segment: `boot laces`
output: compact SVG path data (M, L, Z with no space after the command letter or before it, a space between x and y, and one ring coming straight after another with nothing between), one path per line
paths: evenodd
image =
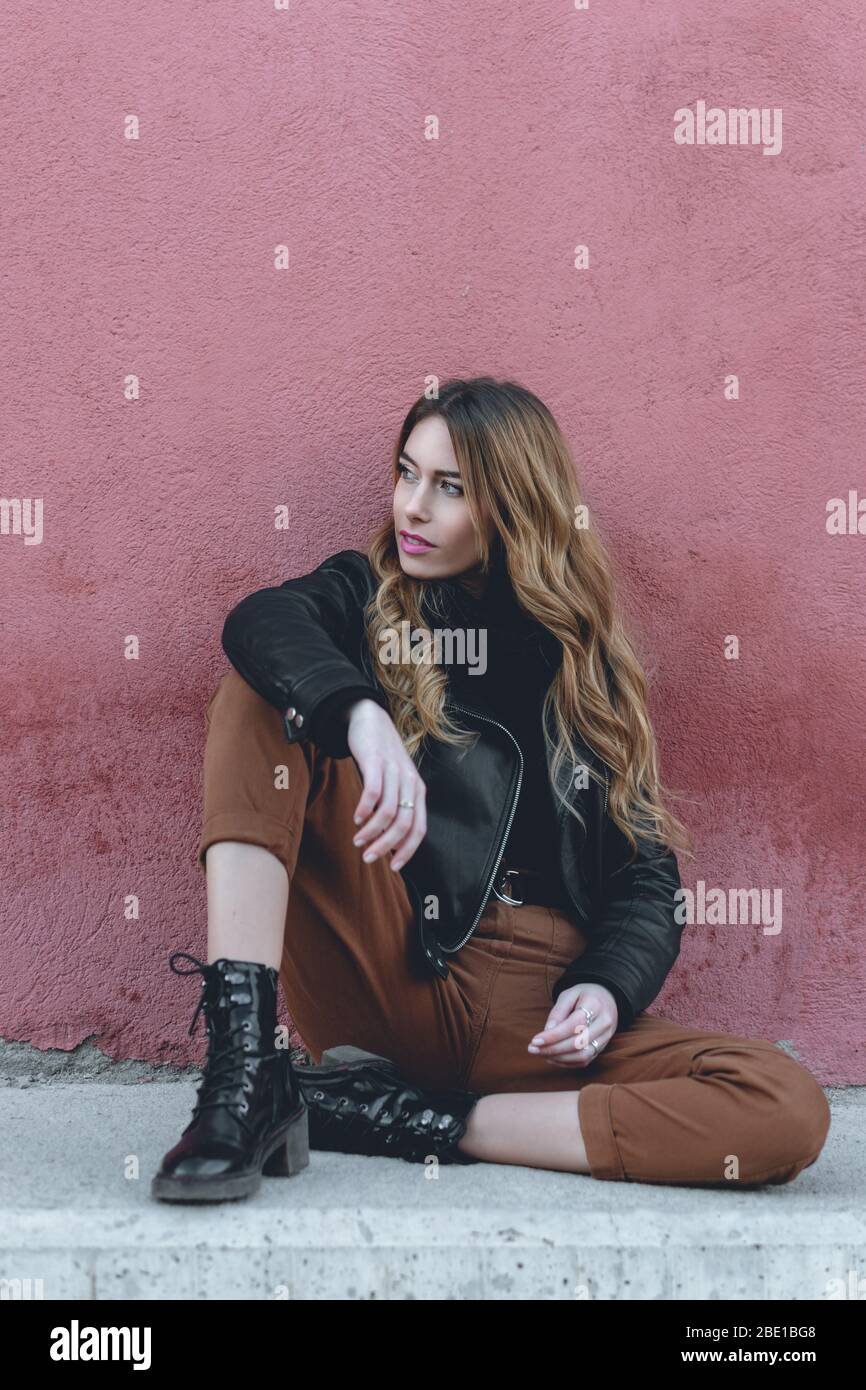
M232 1024L225 1035L217 1036L213 1019L209 1013L206 1017L208 1048L203 1078L197 1090L197 1098L193 1111L192 1124L205 1109L219 1107L230 1109L239 1123L252 1135L252 1130L245 1112L238 1107L247 1104L238 1091L247 1089L237 1075L239 1065L238 1048L247 1054L246 1039L239 1045L239 1035L251 1032L253 1027L248 1019ZM207 982L214 977L213 968L187 952L175 952L170 959L170 968L178 975L202 974L202 992L187 1035L193 1035L198 1017L208 998ZM269 1055L258 1053L254 1058L246 1057L243 1062L244 1074L255 1070L255 1066L279 1061L279 1053ZM174 960L184 957L193 962L193 970L180 970L175 967Z

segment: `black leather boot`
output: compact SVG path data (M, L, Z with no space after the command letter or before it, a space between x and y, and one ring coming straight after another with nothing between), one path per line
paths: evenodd
M411 1162L423 1162L433 1155L442 1163L472 1163L480 1161L456 1147L465 1133L467 1117L480 1096L461 1090L425 1091L401 1078L393 1061L348 1045L326 1050L319 1065L297 1068L296 1073L309 1114L309 1135L311 1148L375 1156L399 1157Z
M259 1190L262 1176L288 1176L300 1172L309 1162L307 1111L288 1050L275 1048L278 971L261 963L221 958L208 966L187 952L174 952L168 963L177 975L202 974L202 992L188 1033L193 1034L200 1009L205 1009L208 1034L208 1053L193 1115L177 1144L166 1154L152 1182L152 1196L159 1200L182 1202L221 1201L245 1197ZM174 960L184 957L195 964L193 970L175 969Z

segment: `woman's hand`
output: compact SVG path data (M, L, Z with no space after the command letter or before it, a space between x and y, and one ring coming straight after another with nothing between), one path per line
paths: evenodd
M614 1035L618 1021L618 1008L614 997L608 989L598 984L579 984L562 991L549 1015L546 1027L532 1039L528 1051L541 1055L552 1064L574 1068L589 1066ZM594 1017L588 1024L584 1008ZM594 1040L598 1048L590 1046Z
M426 788L404 746L389 714L373 700L362 699L348 707L348 745L362 774L364 789L355 812L355 821L360 828L353 841L364 849L363 859L371 862L387 851L395 851L389 867L395 872L410 858L426 833ZM399 807L400 800L414 802L414 808Z

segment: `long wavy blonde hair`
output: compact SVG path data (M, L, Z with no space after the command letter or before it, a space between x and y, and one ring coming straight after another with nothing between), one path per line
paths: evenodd
M663 807L656 742L647 709L647 681L616 606L611 565L595 527L578 524L585 514L572 455L549 409L531 391L511 382L482 377L446 381L436 398L420 397L408 412L393 448L392 466L395 485L401 451L417 422L435 413L444 418L478 538L481 575L489 575L494 565L505 566L517 603L560 641L562 660L545 696L542 713L548 757L552 750L551 789L579 820L583 817L557 790L558 773L565 758L599 782L596 771L582 762L570 734L574 728L610 770L609 812L636 853L635 832L663 847L693 855L693 839L685 826ZM476 736L452 723L443 705L448 688L447 672L433 658L433 635L426 626L424 613L436 604L432 584L406 575L400 564L392 515L369 539L366 554L379 584L365 610L365 636L396 727L409 755L414 757L427 736L453 744L471 744ZM381 659L379 633L399 630L403 621L426 635L409 663ZM481 520L484 505L496 526L492 548ZM552 746L546 726L551 715L558 736Z

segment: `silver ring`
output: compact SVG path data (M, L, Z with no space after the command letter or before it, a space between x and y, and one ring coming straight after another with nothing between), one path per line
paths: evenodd
M595 1057L597 1058L599 1051L597 1041L593 1039L590 1042L590 1046L595 1049Z
M579 1006L581 1010L585 1013L588 1025L590 1024L596 1016L594 1012L585 1008L585 1006Z
M401 800L398 802L398 806L403 808L414 809L414 802L410 800Z

